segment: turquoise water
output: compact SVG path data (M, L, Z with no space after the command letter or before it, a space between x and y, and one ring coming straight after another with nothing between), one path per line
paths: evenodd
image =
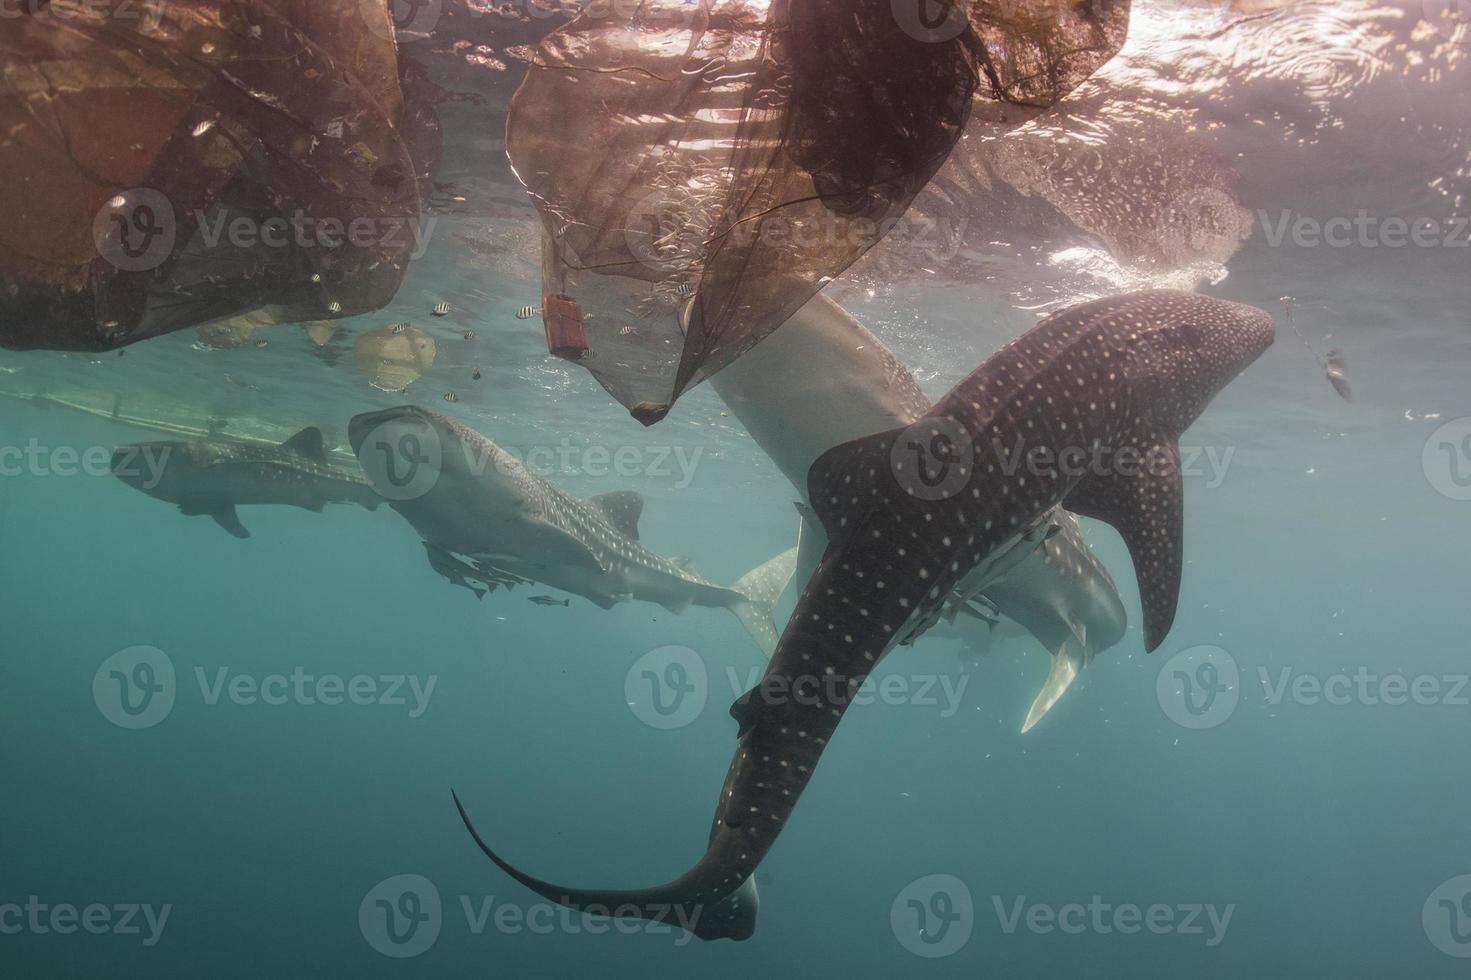
M1185 285L1268 309L1279 317L1278 343L1215 401L1181 443L1201 449L1201 473L1186 480L1186 566L1178 617L1163 647L1145 655L1130 559L1112 529L1086 521L1086 536L1117 581L1131 625L1034 731L1018 732L1049 660L1032 640L1005 640L974 661L937 636L891 653L879 670L901 693L854 709L758 877L762 912L750 941L713 943L556 910L483 859L453 809L452 787L500 853L537 876L573 885L645 886L675 878L699 857L735 737L727 706L757 678L763 659L735 619L718 609L532 604L538 585L477 599L431 572L416 532L390 509L242 507L248 541L121 485L96 459L177 426L275 442L317 424L342 456L350 416L411 400L448 412L505 446L556 455L552 483L581 496L631 488L645 496L642 543L724 584L795 543L793 489L705 385L654 428L639 426L578 367L547 356L539 323L514 317L537 293L534 218L498 162L489 166L472 105L448 104L445 176L471 186L389 309L349 320L327 356L293 325L258 330L268 346L202 351L188 330L109 355L1 354L0 443L0 495L0 977L510 976L1123 977L1458 977L1471 947L1471 799L1464 763L1471 723L1465 619L1471 469L1467 249L1455 243L1471 180L1466 45L1427 34L1416 5L1301 5L1260 20L1195 6L1201 24L1144 4L1123 67L1080 101L1075 131L1138 146L1125 104L1178 109L1192 133L1235 168L1252 235L1226 260L1179 277L1111 264L1099 232L1060 234L1061 213L1003 213L971 232L973 282L855 276L833 290L939 396L1044 309L1141 285ZM1280 216L1356 217L1439 220L1450 236L1434 248L1328 247L1272 238ZM440 355L404 396L373 389L352 362L352 338L408 319L435 337ZM1339 399L1285 317L1312 345L1347 351L1355 401ZM671 655L703 672L685 692L660 684Z

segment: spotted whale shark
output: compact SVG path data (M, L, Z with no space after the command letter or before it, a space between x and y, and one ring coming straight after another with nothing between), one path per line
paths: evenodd
M456 793L455 803L476 844L501 869L537 894L570 908L663 921L676 917L701 939L748 938L755 929L755 909L741 900L745 884L778 837L862 682L902 636L941 611L949 593L991 555L1025 536L1059 504L1110 524L1120 533L1130 553L1141 595L1144 649L1158 648L1174 621L1183 559L1183 489L1178 440L1220 390L1272 345L1275 331L1270 315L1251 307L1189 293L1152 290L1094 301L1051 315L994 354L914 424L839 445L819 457L808 477L809 497L829 537L829 546L801 597L762 680L731 707L739 726L738 745L720 794L706 853L688 872L665 885L637 890L569 888L538 879L511 865L486 843ZM1030 465L1013 469L1007 447L1024 445Z
M779 639L772 612L795 567L796 549L789 549L727 587L704 580L685 561L663 558L638 542L643 500L635 491L617 491L585 499L560 490L486 437L454 419L420 406L402 406L356 416L349 422L349 442L370 482L430 545L431 565L444 575L445 555L468 555L480 576L538 582L588 599L604 609L629 600L650 601L678 614L693 605L730 609L768 657ZM401 482L409 472L417 482Z
M237 538L251 537L235 510L240 505L289 505L320 512L327 503L353 503L376 510L382 499L361 475L333 466L327 459L322 431L308 426L280 445L217 439L137 443L117 447L111 459L111 472L122 482L156 498L178 505L183 515L209 515L226 531Z
M796 581L808 582L828 542L825 530L811 515L806 479L813 463L827 450L852 440L913 423L932 407L909 369L879 338L833 300L820 293L757 346L709 380L712 387L801 496L803 518ZM1000 616L1019 624L1052 654L1051 668L1023 723L1022 732L1031 730L1061 698L1086 663L1124 638L1126 613L1112 578L1087 544L1075 515L1058 506L1046 519L1057 530L1028 555L1020 556L1014 568L983 592L957 592L932 631L935 635L960 638L963 649L987 649L995 637L1008 635Z

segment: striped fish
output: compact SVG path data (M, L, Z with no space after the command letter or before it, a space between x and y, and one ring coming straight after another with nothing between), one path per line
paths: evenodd
M441 302L434 305L432 311L435 316L446 316L450 311L449 304Z
M522 320L530 319L541 314L543 309L537 307L533 307L528 305L520 308L517 313L516 318Z
M406 333L410 325L406 322L395 324L391 327L391 332L394 334L401 334Z

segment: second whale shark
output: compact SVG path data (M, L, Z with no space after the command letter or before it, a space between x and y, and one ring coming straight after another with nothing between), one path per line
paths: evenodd
M731 610L768 657L779 639L772 609L795 569L796 549L790 549L726 587L704 580L685 562L661 557L638 542L643 500L635 491L618 491L584 499L558 489L480 433L440 413L418 406L402 406L355 416L349 423L349 442L370 482L423 537L442 575L443 553L469 555L480 572L539 582L584 597L605 609L626 600L650 601L678 614L693 604Z

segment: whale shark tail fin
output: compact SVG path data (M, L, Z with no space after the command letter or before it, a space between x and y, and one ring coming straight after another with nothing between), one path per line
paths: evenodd
M779 639L780 632L775 621L775 606L793 575L797 563L798 549L794 547L780 554L741 577L732 587L735 597L728 607L752 636L768 659L773 655Z

